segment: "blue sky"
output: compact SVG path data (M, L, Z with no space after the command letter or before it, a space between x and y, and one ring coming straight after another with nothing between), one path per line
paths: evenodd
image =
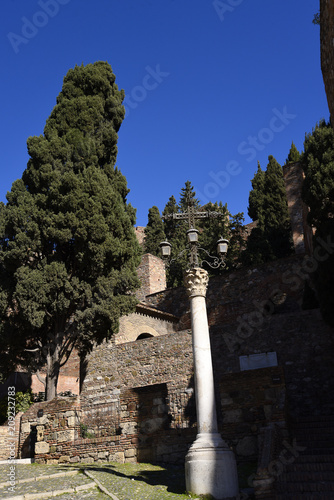
M0 200L4 201L13 181L22 176L28 160L26 141L29 136L42 134L46 120L55 104L65 75L70 68L99 60L108 61L113 68L118 86L125 90L127 114L119 132L117 165L126 177L130 191L128 199L137 210L137 225L146 225L148 209L156 204L161 211L172 194L178 199L180 191L188 179L192 182L201 201L223 201L232 213L245 212L247 222L248 197L258 160L264 170L271 154L283 165L293 140L301 152L306 132L311 132L317 121L329 115L320 66L319 27L312 24L313 15L318 10L319 0L283 0L279 2L260 0L7 0L3 3L0 30L3 76L1 80L1 167Z

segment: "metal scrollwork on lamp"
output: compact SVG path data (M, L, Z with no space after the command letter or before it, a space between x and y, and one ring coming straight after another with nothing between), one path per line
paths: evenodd
M170 263L174 261L188 250L189 254L189 263L191 268L202 266L204 263L214 269L223 268L227 266L223 258L227 252L228 246L228 240L222 237L217 242L217 256L210 255L208 251L201 247L198 240L199 232L195 227L194 220L197 219L222 217L224 214L213 211L195 212L192 204L189 201L187 213L178 213L166 215L164 218L165 220L172 219L181 219L188 220L189 228L187 232L187 236L188 248L179 253L177 257L171 260L171 249L172 245L167 241L160 242L160 248L162 257L168 262ZM199 252L204 252L207 256L201 260L199 258Z

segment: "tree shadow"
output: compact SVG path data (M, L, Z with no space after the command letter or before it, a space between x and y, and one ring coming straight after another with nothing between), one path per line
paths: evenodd
M144 464L138 464L137 463L138 471L134 474L129 471L129 474L124 473L117 470L117 466L110 464L97 467L92 464L83 467L84 469L89 471L104 472L114 475L121 478L140 482L144 482L151 486L166 486L168 492L176 494L184 494L186 490L184 466L171 465L161 466L157 464L160 468L160 470L149 470L141 469L141 465L144 467Z

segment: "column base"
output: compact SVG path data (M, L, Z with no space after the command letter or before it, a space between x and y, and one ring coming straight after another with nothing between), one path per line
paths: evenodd
M227 446L219 434L198 434L186 457L185 468L186 487L187 491L199 495L211 495L216 500L239 499L239 492L237 470L234 454Z

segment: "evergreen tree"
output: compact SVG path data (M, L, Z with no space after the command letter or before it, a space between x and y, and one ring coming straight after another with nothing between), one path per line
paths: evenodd
M267 168L264 173L259 166L252 182L253 190L250 194L249 203L249 213L253 219L258 221L257 227L253 229L251 234L248 239L247 246L242 258L243 262L249 265L256 264L289 255L292 251L292 236L282 169L273 156L269 156Z
M144 251L151 254L156 256L160 256L160 248L159 244L166 239L163 223L158 207L154 206L149 209L148 218L148 223L145 229Z
M115 166L117 151L117 133L124 117L124 92L118 90L111 67L107 63L99 62L71 69L65 77L62 90L58 97L56 105L46 123L43 136L29 138L27 142L30 159L21 179L15 181L7 198L7 204L0 209L0 331L1 349L0 370L12 371L19 364L35 371L46 365L46 399L55 397L59 370L75 347L82 355L92 349L93 345L111 337L118 329L119 317L132 311L137 303L132 292L140 285L135 271L140 259L140 250L134 233L135 211L126 201L128 191L125 178Z
M180 194L180 202L178 205L173 195L169 200L163 212L164 217L169 214L186 213L188 209L188 200L193 201L195 211L213 211L222 213L222 217L197 219L195 225L199 232L199 236L200 246L206 250L211 256L217 256L217 241L221 236L229 240L229 249L226 258L226 269L230 269L238 265L239 261L240 253L243 243L243 214L237 214L233 217L229 212L226 205L222 205L221 202L213 204L211 202L201 208L199 202L196 198L196 194L190 182L191 181L187 181ZM188 267L187 244L187 237L186 233L189 228L188 221L180 219L168 219L164 218L164 228L167 239L172 245L172 259L170 267L167 270L167 281L169 287L183 285L183 276L184 270ZM211 275L222 272L222 269L212 270L207 264L203 263L203 266L209 271ZM206 260L206 254L202 252L200 259Z
M196 198L196 194L192 185L190 181L186 181L185 186L185 187L181 189L179 206L181 212L186 212L188 208L188 203L192 204L195 210L199 208L200 204L199 200Z
M286 160L286 164L290 163L294 163L299 161L301 157L301 156L294 143L292 142L288 157Z
M252 186L252 190L249 195L249 199L248 214L250 218L254 221L261 221L263 224L263 211L265 192L264 183L265 185L265 174L258 161L258 168L256 173L251 181Z
M179 256L181 252L185 251L186 247L186 231L188 227L184 220L168 218L166 216L182 212L179 205L178 205L174 196L171 196L168 201L163 211L164 225L164 229L167 241L172 244L172 260L166 271L167 282L167 286L170 287L182 285L183 281L183 270L186 264L186 254Z
M332 247L334 240L334 135L332 127L323 120L315 128L311 134L307 134L304 143L304 153L302 157L302 164L305 175L302 192L303 199L309 208L308 222L315 230L313 245L314 256L319 256L313 278L321 311L324 318L330 325L334 326L334 256Z

